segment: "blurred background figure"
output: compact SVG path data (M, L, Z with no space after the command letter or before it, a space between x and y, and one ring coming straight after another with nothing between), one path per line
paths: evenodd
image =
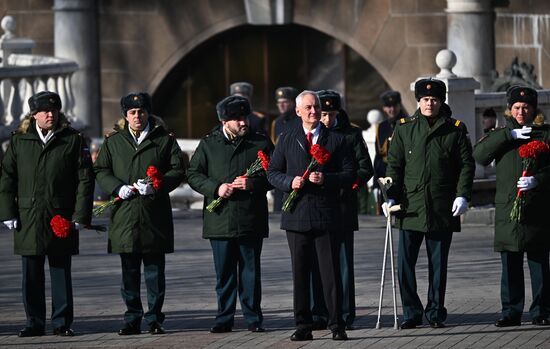
M94 190L94 207L102 204L109 200L110 198L109 194L105 193L100 187L96 180ZM98 156L100 148L100 143L96 141L91 140L90 142L90 146L89 146L92 163L96 163L95 162Z
M401 103L401 96L398 91L388 90L380 95L380 101L381 101L385 119L377 128L375 146L375 159L373 163L375 173L374 176L374 188L377 188L377 179L386 176L387 158L389 145L392 137L396 122L400 119L408 117L404 112ZM381 207L382 199L379 195L376 197L377 205L377 214L381 214Z
M482 125L484 133L485 134L489 133L491 131L496 127L496 123L497 117L495 110L492 108L487 108L489 109L485 109L482 115Z
M243 97L247 98L251 106L251 113L248 117L249 131L253 133L259 133L263 135L268 135L268 117L267 115L254 110L253 111L252 104L252 98L254 89L253 85L247 82L235 82L230 85L230 95L234 95Z
M294 87L280 87L276 89L275 94L276 105L279 113L279 116L272 122L271 129L271 139L274 144L276 144L280 134L294 126L300 125L300 118L296 115L295 108L295 99L298 93ZM283 192L276 188L271 191L273 198L273 212L281 212L282 200Z
M362 134L368 149L371 162L374 164L374 160L376 155L376 137L380 123L384 122L384 117L381 111L376 109L372 109L367 114L366 118L369 126ZM359 213L380 214L377 210L378 210L379 205L376 200L379 196L378 189L374 185L374 177L367 182L367 188L361 188L359 192Z

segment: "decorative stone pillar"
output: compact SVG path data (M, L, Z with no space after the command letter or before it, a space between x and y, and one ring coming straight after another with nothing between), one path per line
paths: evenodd
M453 68L457 62L457 58L453 51L449 50L440 50L436 57L436 64L442 70L434 77L446 83L447 89L447 95L446 102L450 107L452 111L452 117L457 119L464 123L467 127L472 144L475 144L478 125L476 120L475 105L475 90L480 88L480 83L473 78L469 77L459 77L453 72ZM484 169L482 166L476 164L476 178L483 175ZM412 92L414 90L415 81L410 85Z
M244 0L245 7L248 23L255 25L272 25L276 24L279 25L291 23L293 10L293 0Z
M54 23L54 55L76 61L80 68L72 77L72 82L74 97L74 112L77 122L87 126L87 134L91 136L101 136L101 99L99 79L99 50L96 0L55 0L53 9L55 14Z
M457 63L454 71L459 76L465 76L472 77L480 82L482 91L488 90L492 83L492 72L495 68L495 53L494 20L495 16L492 4L492 0L447 0L447 48L454 51L457 57Z

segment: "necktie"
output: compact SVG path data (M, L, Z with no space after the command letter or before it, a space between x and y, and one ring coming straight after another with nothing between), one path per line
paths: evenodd
M313 134L310 132L309 131L306 135L307 140L308 144L308 147L311 148L313 139Z

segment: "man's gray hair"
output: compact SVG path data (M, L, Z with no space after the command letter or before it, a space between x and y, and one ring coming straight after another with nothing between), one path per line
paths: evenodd
M314 96L316 100L318 105L320 106L320 100L318 95L315 91L309 90L304 90L297 96L295 102L296 102L296 106L301 106L302 98L306 95L310 95Z

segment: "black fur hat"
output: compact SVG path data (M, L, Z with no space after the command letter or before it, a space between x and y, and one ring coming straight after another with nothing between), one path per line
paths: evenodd
M137 93L131 93L126 96L121 98L120 102L122 114L126 117L126 114L128 110L136 108L142 108L146 110L150 115L152 108L152 104L151 97L148 93L142 92Z
M62 105L60 97L57 93L48 91L43 91L38 93L37 93L32 96L28 99L28 103L30 110L31 114L36 114L34 113L41 111L54 110L61 111Z
M247 98L240 96L228 96L219 102L216 106L217 115L219 120L230 120L237 119L248 116L251 112L250 104Z

